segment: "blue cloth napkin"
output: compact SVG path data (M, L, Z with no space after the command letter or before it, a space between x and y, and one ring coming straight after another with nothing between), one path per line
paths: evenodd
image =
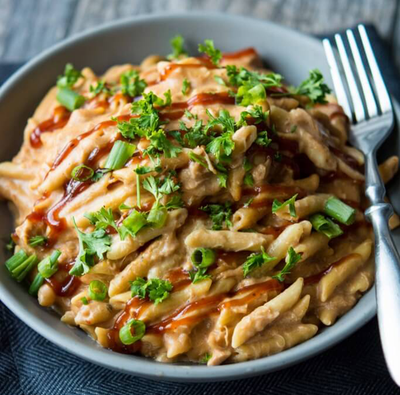
M375 318L353 335L338 345L318 356L285 370L262 376L238 381L214 383L186 384L149 380L115 372L84 361L60 349L34 332L24 323L16 317L0 302L0 394L15 395L29 394L36 395L59 395L87 394L97 395L116 394L120 395L145 394L189 394L193 395L212 394L246 395L261 394L288 394L311 395L346 394L350 395L369 394L399 394L399 390L391 380L386 368L380 344L377 322ZM390 55L389 49L373 27L368 27L368 31L385 79L393 94L400 100L400 82L397 70ZM13 64L0 65L0 84L20 65Z

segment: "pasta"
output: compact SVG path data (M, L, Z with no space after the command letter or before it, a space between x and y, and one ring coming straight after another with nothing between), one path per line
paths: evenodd
M113 66L100 78L88 68L78 71L70 63L27 122L22 148L12 161L0 164L0 195L12 203L16 227L10 244L14 254L4 264L14 279L26 285L30 294L38 299L39 304L60 311L64 323L81 328L102 346L122 353L139 354L164 362L188 361L213 365L239 362L271 355L304 342L345 314L372 285L374 278L372 230L362 215L367 206L364 191L363 154L347 144L349 121L317 70L311 70L309 78L297 87L285 87L281 76L263 68L259 55L252 47L233 53L221 53L209 39L198 47L203 56L188 57L180 36L173 38L173 53L168 56L149 55L139 66L129 65ZM398 171L398 157L391 157L379 166L383 180L388 183ZM391 228L400 224L396 213L390 220Z

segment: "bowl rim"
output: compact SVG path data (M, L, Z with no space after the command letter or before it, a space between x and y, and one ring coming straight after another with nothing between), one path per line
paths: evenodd
M36 316L19 301L17 296L9 292L2 283L0 276L0 299L14 314L36 332L61 348L90 362L124 373L159 380L166 380L186 382L234 380L271 372L299 363L320 353L335 345L356 331L374 317L376 313L376 303L374 293L374 287L365 294L358 303L366 299L366 305L364 310L354 312L354 308L339 320L340 324L326 329L307 341L280 353L255 360L233 364L218 366L185 365L156 362L145 357L129 355L129 362L126 355L113 352L100 347L91 338L92 345L83 342L75 342L65 337L49 324ZM169 19L179 19L183 18L196 20L205 18L217 20L222 19L237 23L250 22L255 24L272 26L279 31L288 32L301 36L310 43L315 46L321 43L319 39L273 22L256 18L216 12L200 12L182 12L160 13L130 17L106 23L65 39L45 50L30 60L15 72L0 88L0 104L3 99L14 87L22 77L29 74L31 68L38 66L52 56L80 42L115 29L150 21L165 21Z

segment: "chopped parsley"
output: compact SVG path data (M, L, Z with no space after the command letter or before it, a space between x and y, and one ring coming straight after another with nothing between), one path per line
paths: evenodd
M243 273L244 277L246 277L254 270L272 261L276 260L276 258L274 257L269 256L265 251L263 247L261 247L261 252L259 253L254 253L250 254L244 263L242 267L243 269Z
M158 156L163 153L166 158L173 158L177 157L182 150L181 148L175 145L169 141L164 130L160 129L151 133L146 137L150 140L150 144L143 152L143 156L147 155L151 157Z
M256 144L264 147L268 147L272 141L268 136L268 132L266 131L261 131L263 132L259 132L255 141Z
M289 212L291 217L296 217L296 215L295 202L298 195L299 194L295 194L294 196L282 203L278 200L274 199L272 206L272 213L275 213L280 210L287 206L289 206Z
M274 73L262 74L254 71L250 71L243 67L239 69L233 65L228 65L226 68L230 85L238 87L238 91L234 95L236 98L236 104L244 106L257 103L266 99L266 89L273 87L281 87L282 76Z
M180 125L180 129L186 132L183 138L186 143L190 148L194 148L200 145L205 145L209 143L211 139L210 135L204 131L202 122L201 120L197 120L192 128L187 128L185 124L181 120Z
M98 95L101 93L103 93L107 95L110 95L112 92L107 86L105 81L101 80L99 80L95 85L90 85L89 90L89 91L93 96L93 97Z
M200 207L200 211L201 210L207 213L212 221L212 230L220 230L224 228L228 228L232 227L231 217L233 213L230 201L224 204L211 204L204 206Z
M184 39L181 35L177 35L171 39L170 42L172 49L172 53L167 56L168 61L169 60L174 60L179 58L183 56L187 56L188 55L184 48Z
M170 281L156 278L145 280L144 278L138 277L135 281L130 282L131 288L132 296L137 296L141 299L148 297L156 305L164 301L169 295L173 287Z
M125 72L120 76L121 92L125 95L132 97L136 97L141 95L146 87L147 87L147 83L142 79L141 79L137 70L130 70Z
M247 125L248 118L250 118L251 119L253 124L258 124L266 121L269 115L269 111L264 112L262 106L258 105L254 105L251 109L241 112L240 117L240 119L237 124L238 127Z
M113 213L111 208L107 209L103 206L99 211L95 212L87 213L84 214L84 217L88 219L92 225L94 225L97 230L102 229L106 230L109 226L110 227L114 228L118 233L119 230L114 219Z
M226 68L229 81L231 85L240 87L240 86L244 85L253 87L261 83L264 88L281 87L282 76L278 74L272 73L264 74L253 71L250 71L243 67L239 69L233 65L228 65Z
M204 44L199 44L198 47L199 52L204 53L209 56L210 59L212 63L216 66L218 66L220 61L222 58L222 54L220 50L215 48L214 43L214 41L209 39L205 39L207 40L204 40Z
M326 103L325 96L331 92L331 89L325 84L323 76L321 72L317 69L314 69L309 72L309 78L305 80L296 88L292 88L290 94L305 95L311 100L312 104L317 103Z
M100 260L104 258L104 254L110 249L111 242L111 238L104 229L98 229L91 233L84 233L79 230L73 217L73 223L78 235L79 243L79 252L74 265L69 273L76 276L81 276L88 273L91 267L95 265L95 256Z
M292 246L290 247L287 253L285 260L285 265L281 271L276 275L272 276L272 278L274 278L281 282L283 282L285 278L286 275L290 274L291 271L296 264L301 260L301 256L303 256L299 253L296 253Z
M182 93L183 95L187 95L191 87L191 85L189 81L185 78L183 81L182 86Z
M205 128L206 132L210 130L212 130L216 128L221 130L223 132L228 132L233 133L235 130L235 121L234 119L227 110L222 110L220 111L218 116L214 117L209 110L205 110L209 118L209 120Z
M58 77L57 82L57 86L60 88L72 88L73 86L78 80L82 75L80 71L74 68L74 67L71 63L67 63L65 67L64 74Z

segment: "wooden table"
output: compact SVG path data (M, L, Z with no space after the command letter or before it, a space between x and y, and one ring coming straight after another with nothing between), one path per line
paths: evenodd
M359 22L373 23L391 46L396 58L397 63L400 67L400 0L0 0L0 61L9 63L24 62L55 43L67 37L109 21L141 14L205 10L252 16L272 21L310 33L328 33L350 27Z

